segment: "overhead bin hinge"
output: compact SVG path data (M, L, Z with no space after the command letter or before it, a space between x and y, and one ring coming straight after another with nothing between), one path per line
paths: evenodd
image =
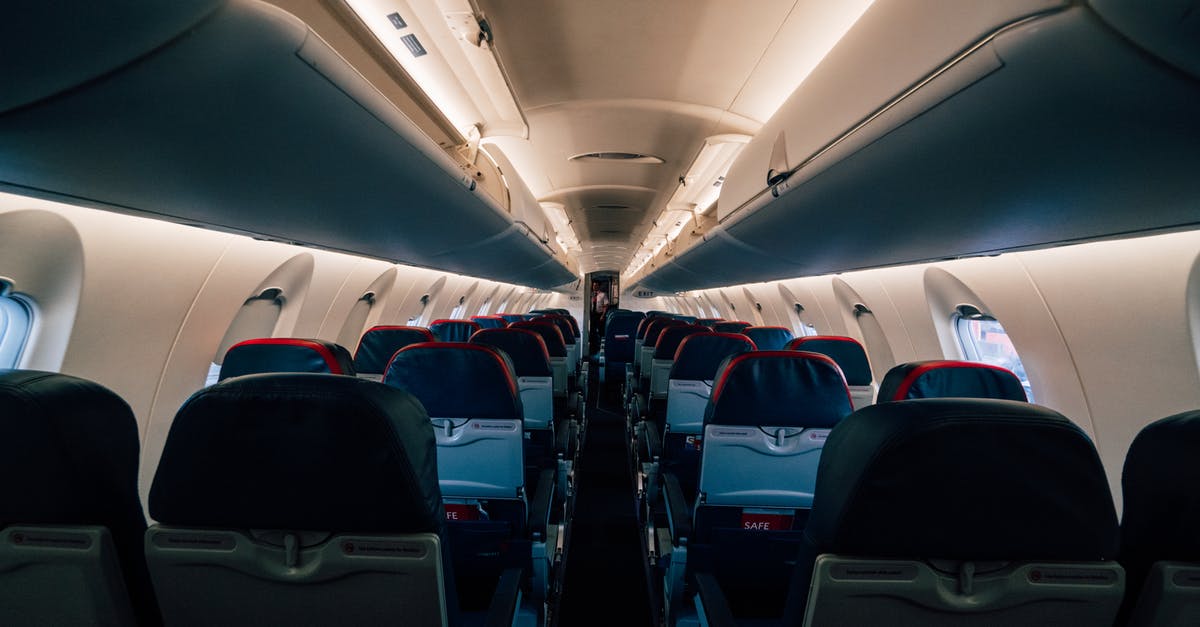
M786 135L785 131L781 130L777 136L772 149L767 176L767 185L772 187L781 183L787 179L792 173L791 167L787 156Z

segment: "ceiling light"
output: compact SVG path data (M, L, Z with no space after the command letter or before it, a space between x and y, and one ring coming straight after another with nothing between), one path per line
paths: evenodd
M593 152L578 154L573 156L568 159L569 161L584 162L599 162L603 161L628 163L647 164L661 164L665 161L660 157L641 153L614 151L606 151L602 152Z

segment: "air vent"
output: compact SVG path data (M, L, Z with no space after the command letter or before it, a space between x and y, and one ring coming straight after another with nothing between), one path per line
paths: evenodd
M401 40L414 57L424 56L427 52L415 35L409 34L401 37Z
M604 152L595 152L579 154L569 158L570 161L589 162L607 161L629 163L652 164L661 164L665 161L660 157L639 153L615 151L608 151Z
M630 206L621 204L598 204L593 207L594 209L607 210L626 210L631 208Z

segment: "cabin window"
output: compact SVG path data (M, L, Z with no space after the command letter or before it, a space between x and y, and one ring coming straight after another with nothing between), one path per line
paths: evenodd
M1009 336L998 320L970 305L963 305L958 307L953 317L954 326L965 358L970 361L974 361L1005 368L1013 372L1020 380L1029 401L1033 403L1034 397L1030 382L1020 358Z
M32 322L32 306L28 301L12 292L12 285L6 281L0 281L0 368L17 368L30 333Z
M370 313L377 300L375 292L367 291L356 301L348 315L338 336L337 343L352 350L357 346L365 329L366 323Z
M458 303L451 312L450 319L464 319L466 307L465 303L466 297L464 296L459 298Z
M853 307L853 314L858 324L872 366L877 369L876 372L885 372L896 364L885 333L882 327L872 311L862 303L856 303Z
M245 340L272 336L282 311L284 300L281 289L270 288L251 298L246 300L230 325L218 348L206 379L206 385L211 385L217 382L225 353L235 344Z

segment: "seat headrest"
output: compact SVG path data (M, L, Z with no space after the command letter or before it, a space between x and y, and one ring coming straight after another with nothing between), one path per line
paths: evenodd
M785 350L788 344L793 338L793 334L791 330L785 327L777 326L751 326L742 330L743 334L751 338L759 350Z
M524 319L521 314L503 313L495 314L500 317L510 324L514 322L522 321Z
M640 316L630 315L623 315L610 318L604 328L606 341L624 340L631 342L631 347L634 335L639 322L643 320Z
M1161 419L1144 427L1135 438L1127 454L1122 475L1123 505L1121 562L1125 565L1130 576L1130 585L1139 584L1151 565L1159 560L1200 561L1200 537L1195 533L1200 521L1200 467L1195 461L1200 447L1200 411L1194 410Z
M1009 370L996 366L974 362L946 360L931 360L901 364L888 371L881 383L877 399L881 402L927 398L943 398L954 397L1026 401L1027 397L1019 379Z
M407 391L419 400L431 418L517 419L522 419L522 409L513 367L507 355L494 347L482 344L451 342L436 342L410 345L396 353L384 374L383 383Z
M742 321L722 321L714 324L713 329L714 331L726 333L740 333L746 328L751 326L750 322Z
M756 351L728 357L720 366L705 413L704 424L735 426L762 426L812 428L831 428L853 411L850 396L841 371L833 361L824 355L797 351Z
M443 523L432 425L420 404L410 395L368 380L312 374L262 374L234 379L200 390L184 403L173 421L149 494L151 516L163 524L209 527L396 533L439 531Z
M472 336L470 343L492 346L499 349L507 355L513 365L515 375L519 377L548 377L552 375L548 352L542 336L530 330L517 328L506 328L502 329L483 329Z
M724 321L723 319L719 318L701 318L697 320L697 323L710 328L713 328L716 323Z
M686 323L672 318L656 318L647 324L643 338L644 341L643 346L652 347L657 345L658 338L665 329L676 326L686 326Z
M543 315L533 319L532 322L545 322L555 325L559 330L565 344L569 345L576 343L574 333L571 325L564 316L553 314Z
M697 319L695 316L676 314L672 316L674 319L679 320L687 324L696 324Z
M787 344L786 349L813 352L827 355L838 364L846 378L848 385L861 386L870 385L872 380L872 374L866 352L862 345L854 338L839 336L809 336L795 338Z
M479 324L470 320L446 319L440 319L432 322L428 327L438 341L443 342L467 342L473 333L481 329Z
M326 340L298 338L261 338L247 340L234 345L226 353L219 374L219 381L238 376L265 373L322 373L354 376L356 372L349 352L342 346Z
M387 364L396 351L410 344L435 341L433 335L427 328L411 326L374 326L363 334L354 357L354 369L359 373L382 374Z
M903 401L870 406L856 412L832 430L820 459L812 511L805 534L817 551L885 558L938 558L954 560L1093 560L1114 558L1118 541L1117 520L1105 472L1092 442L1079 428L1055 411L1030 404L1003 400L950 398Z
M144 530L145 523L138 491L139 435L137 422L128 404L111 391L97 383L62 374L22 370L0 370L0 469L9 480L0 491L0 527L13 523L93 524L107 526L117 535L124 529Z
M509 324L502 316L486 315L483 316L472 316L470 320L477 323L481 329L498 328L504 328Z
M565 341L562 334L557 325L549 322L535 321L523 321L510 325L511 328L528 330L539 334L545 343L548 352L551 357L565 357L567 354Z
M659 335L658 339L654 345L655 349L653 355L653 359L664 360L673 360L680 344L686 337L697 334L711 332L709 328L698 325L685 325L667 327Z
M741 334L707 332L689 335L683 338L675 354L669 379L715 381L717 369L726 358L736 355L756 350L753 341Z

